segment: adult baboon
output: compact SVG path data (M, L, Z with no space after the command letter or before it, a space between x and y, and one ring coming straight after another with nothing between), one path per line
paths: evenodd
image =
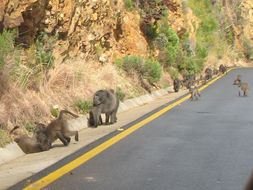
M194 84L193 87L192 85L189 89L189 93L190 91L191 97L190 96L191 100L199 100L197 99L201 96L198 89Z
M248 96L248 93L249 87L247 82L243 82L241 80L238 84L239 90L239 96L241 96L241 91L243 91L243 96Z
M10 135L13 136L14 140L22 150L23 152L27 154L31 153L35 153L43 151L49 150L50 146L49 148L48 144L44 144L37 141L35 137L31 137L26 134L25 134L18 130L20 130L20 126L16 126L10 131Z
M41 131L40 132L45 134L48 139L50 146L55 140L59 138L64 145L66 146L70 143L71 139L70 137L73 136L75 136L75 140L77 141L79 140L78 131L71 131L68 126L67 120L64 118L64 114L69 114L75 118L79 117L78 116L67 110L61 110L59 115L57 119L53 120L46 128Z
M222 64L221 64L219 68L219 72L223 74L226 73L227 75L227 67Z
M239 85L239 84L241 81L241 75L237 75L237 78L234 80L233 85Z
M175 92L178 92L180 88L181 81L177 78L178 79L174 79L173 82L173 87Z
M194 85L196 80L196 76L194 75L188 75L186 76L185 76L182 82L182 83L188 90L190 87L190 86Z
M213 72L211 68L206 68L205 71L205 80L210 80L212 78L213 74Z
M112 124L116 122L117 120L116 114L118 109L119 104L119 100L113 90L99 90L94 94L93 101L93 108L90 110L89 115L88 122L88 126L92 127L96 127L101 124L102 124L102 120L101 115L103 112L106 116L106 120L105 123L108 124Z

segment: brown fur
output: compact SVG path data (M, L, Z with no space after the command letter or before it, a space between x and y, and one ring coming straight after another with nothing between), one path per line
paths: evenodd
M191 100L195 100L193 99L198 100L199 97L201 96L197 87L194 85L195 86L191 86L189 89L189 91L191 95L190 99L191 97Z
M78 135L78 131L73 131L69 130L68 126L67 121L63 116L65 114L69 114L76 118L78 117L78 116L72 113L67 110L61 110L59 115L57 119L53 120L45 129L43 133L45 134L48 139L51 145L55 140L59 138L64 145L67 146L69 143L71 139L70 136L75 136L75 140L78 141L79 139Z
M238 85L239 88L239 96L241 96L241 92L240 91L243 91L243 96L248 96L248 93L249 87L247 82L242 82L240 81Z
M28 136L27 134L23 134L19 129L21 128L19 126L16 126L10 131L10 135L13 136L14 140L22 150L23 152L27 154L31 153L35 153L43 151L50 149L49 148L43 144L38 142L36 139L36 138Z

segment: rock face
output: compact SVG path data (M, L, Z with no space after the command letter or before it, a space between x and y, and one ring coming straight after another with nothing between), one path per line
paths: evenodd
M86 58L97 56L98 60L102 53L107 57L129 53L133 53L138 55L142 55L146 54L147 48L147 43L140 33L138 25L140 20L138 13L126 13L124 9L124 5L122 0L114 1L116 0L77 0L25 0L21 1L17 0L10 1L4 0L0 2L0 31L4 28L18 28L19 34L18 42L28 47L35 39L39 32L44 32L53 35L57 34L61 45L61 52L68 52L68 56L73 56L80 54Z

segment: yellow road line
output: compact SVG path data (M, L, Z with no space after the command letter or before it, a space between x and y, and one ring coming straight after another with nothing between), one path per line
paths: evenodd
M110 147L114 144L118 142L132 133L142 127L146 124L157 118L166 112L190 98L190 95L188 95L171 104L161 110L157 112L145 119L130 127L124 131L108 140L91 150L72 161L42 178L29 185L22 190L36 190L45 187L55 181L62 176L83 164L97 155ZM213 83L225 75L220 75L206 84L201 87L200 90L201 91L203 90ZM231 71L232 69L228 70Z

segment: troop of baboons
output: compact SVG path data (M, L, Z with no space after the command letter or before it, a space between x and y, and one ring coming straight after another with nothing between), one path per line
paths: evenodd
M222 64L221 64L219 68L219 69L214 68L214 69L209 68L209 67L205 69L204 74L204 76L200 75L198 79L196 76L197 75L187 75L183 77L183 80L181 80L177 78L173 80L173 83L174 91L177 92L179 91L180 87L185 87L188 89L191 96L190 99L193 100L197 100L200 96L199 90L198 90L197 86L201 84L201 83L204 84L208 81L213 78L214 75L218 75L219 73L223 74L227 73L227 67Z
M65 147L71 142L71 136L75 136L75 141L79 141L78 131L74 131L70 130L68 124L67 120L64 116L68 114L75 118L79 116L67 110L61 110L58 117L50 122L48 125L41 123L35 122L36 128L33 136L31 137L22 131L20 126L16 126L10 131L10 135L12 136L14 140L22 150L26 154L46 151L52 148L52 143L58 139L62 142ZM96 127L103 124L101 114L105 114L106 118L105 123L106 125L115 123L117 120L116 116L119 105L119 99L111 88L110 90L100 90L95 93L93 99L93 106L89 112L88 125L90 127Z

